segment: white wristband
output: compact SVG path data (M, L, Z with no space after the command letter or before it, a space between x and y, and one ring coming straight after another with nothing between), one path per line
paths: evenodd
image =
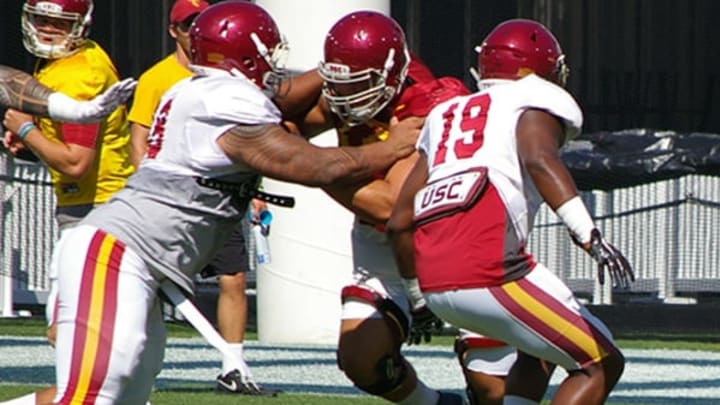
M74 121L82 118L78 112L78 101L60 92L53 92L48 97L48 114L53 120L64 121Z
M426 305L425 299L419 286L419 283L417 278L408 279L402 278L403 283L408 294L408 297L412 306L412 309L416 309Z
M596 226L582 200L579 196L576 196L561 205L556 211L556 213L580 242L585 243L590 242L591 236L591 232Z

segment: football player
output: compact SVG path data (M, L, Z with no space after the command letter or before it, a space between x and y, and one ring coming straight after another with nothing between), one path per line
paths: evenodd
M33 116L10 109L6 112L4 121L8 130L12 132L9 142L23 144L48 165L57 199L55 218L61 232L76 223L95 205L104 203L113 193L124 186L126 179L133 170L128 155L129 130L127 124L125 107L112 111L108 117L97 123L75 124L44 118L35 120ZM88 37L92 20L93 0L27 0L23 6L21 22L24 45L28 52L37 57L34 77L43 85L77 99L91 99L118 81L117 71L111 59L99 45Z
M415 154L397 161L387 170L376 173L354 184L323 188L332 198L356 215L352 231L353 276L356 282L342 289L343 307L337 358L339 366L355 385L366 392L400 404L462 403L462 397L428 388L420 379L400 351L403 342L418 343L443 325L428 309L412 273L402 278L395 264L384 225L388 218L400 188L419 155ZM459 80L449 77L435 78L428 68L409 53L403 31L393 19L374 11L358 11L346 15L335 23L326 36L324 47L324 60L320 63L319 72L324 81L322 96L314 109L296 123L303 134L311 134L335 127L340 145L359 145L381 142L386 139L391 120L425 116L436 103L470 93ZM469 352L486 362L481 368L492 374L483 374L481 399L493 398L502 399L502 380L492 376L506 372L514 360L515 349L496 341L474 336Z
M335 182L353 182L387 168L392 162L413 152L421 120L406 120L392 128L389 141L360 147L321 148L290 134L281 125L281 113L272 100L285 73L283 63L286 45L272 17L262 7L246 1L225 1L210 6L197 17L190 31L192 69L197 75L174 85L163 95L151 126L147 155L124 189L115 194L109 202L96 208L77 226L64 233L54 251L52 264L58 268L59 290L58 332L56 356L58 393L55 403L145 403L161 367L165 342L165 329L160 308L160 290L170 283L192 295L194 276L207 264L243 216L252 197L269 198L256 188L260 175L311 186L326 186Z
M550 369L542 367L548 362L565 368L569 373L554 395L552 403L593 405L603 403L623 372L624 359L606 326L575 299L567 286L525 250L535 212L544 200L569 227L574 240L597 261L600 283L608 269L614 286L627 286L634 277L625 257L604 239L581 200L570 175L560 159L558 149L581 130L582 113L576 102L563 88L568 72L560 45L549 30L535 21L519 19L501 23L487 37L479 50L479 92L440 103L429 113L417 145L421 154L403 186L388 224L401 271L415 272L429 307L439 316L454 325L510 344L518 348L518 357L507 378L504 405L538 404L545 390Z
M133 172L128 153L129 131L125 115L125 107L114 109L99 122L77 124L46 118L37 119L31 115L11 109L5 112L3 123L8 131L3 140L13 155L27 148L48 166L56 197L55 220L61 233L73 226L95 206L108 200L113 193L123 187L127 178ZM54 90L76 99L91 99L119 81L116 68L104 50L88 37L92 21L93 0L27 0L23 6L21 21L23 44L29 53L37 57L34 75L38 82ZM57 292L55 269L51 266L49 273L50 289L46 306L46 315L49 327L47 333L50 343L55 343L55 299ZM52 395L51 389L37 396L40 401Z

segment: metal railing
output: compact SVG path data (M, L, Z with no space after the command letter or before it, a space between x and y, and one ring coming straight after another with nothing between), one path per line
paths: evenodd
M587 255L572 244L565 227L545 205L536 217L529 248L538 260L554 271L581 297L594 304L609 304L623 296L644 296L663 302L677 302L679 298L703 294L720 294L720 177L690 175L685 177L607 192L602 191L586 192L581 195L608 240L624 252L633 265L638 279L630 292L619 294L612 291L608 285L600 286L596 281L595 266ZM0 288L0 315L10 316L13 303L44 303L48 287L47 277L52 246L58 234L53 215L55 200L48 173L43 165L19 163L0 153Z

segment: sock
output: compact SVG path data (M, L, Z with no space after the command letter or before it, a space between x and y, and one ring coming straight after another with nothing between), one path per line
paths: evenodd
M407 397L397 402L398 404L405 405L434 405L437 403L439 396L438 392L426 386L422 381L418 380L416 387Z
M229 343L228 345L234 355L233 357L223 356L222 366L222 370L223 376L231 371L236 369L240 371L241 375L245 376L249 376L249 370L244 360L243 347L243 343Z
M0 405L35 405L36 401L36 393L32 393L21 397L9 400L4 402L0 402Z
M503 405L538 405L538 402L525 398L513 395L508 395L504 397L503 401Z

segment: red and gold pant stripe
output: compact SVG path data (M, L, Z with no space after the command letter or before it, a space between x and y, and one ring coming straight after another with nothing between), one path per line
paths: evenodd
M98 230L92 237L84 265L79 292L73 342L73 348L68 386L60 404L93 404L104 382L108 368L113 340L117 307L119 269L124 251L124 246L113 237Z
M606 356L615 346L597 328L580 314L571 310L543 290L526 279L521 279L491 289L493 296L517 319L533 330L544 339L569 355L582 367L595 363Z

